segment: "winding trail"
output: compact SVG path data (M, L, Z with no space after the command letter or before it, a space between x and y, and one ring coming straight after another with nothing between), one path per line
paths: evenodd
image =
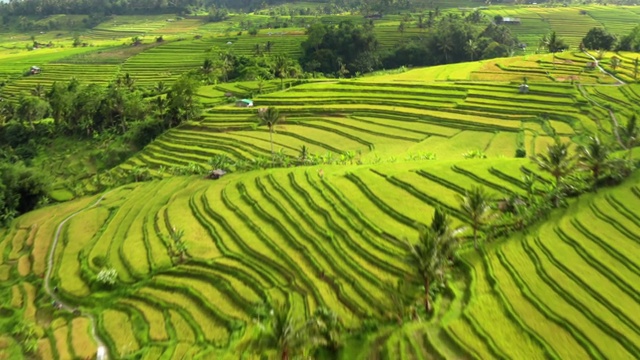
M47 269L44 281L44 288L46 293L65 310L71 312L77 310L76 308L68 304L66 304L51 290L50 281L53 269L54 257L62 229L67 222L74 217L82 212L93 208L99 205L101 201L102 201L110 191L103 194L96 202L89 206L73 213L65 218L57 227L51 247L49 251L47 263ZM98 334L96 330L96 320L93 314L86 312L81 312L81 316L89 318L91 323L91 330L92 336L97 344L97 350L96 352L98 360L104 360L109 359L108 348Z
M584 97L595 105L607 111L613 123L613 131L617 141L624 148L626 148L623 143L620 135L618 130L619 126L619 123L615 114L612 110L604 106L589 96L581 84L577 86ZM609 76L615 80L616 84L602 84L588 85L591 86L619 86L626 85L626 83L612 74L607 71L601 66L599 61L592 55L588 51L584 50L583 53L592 59L597 65L596 65L600 72Z

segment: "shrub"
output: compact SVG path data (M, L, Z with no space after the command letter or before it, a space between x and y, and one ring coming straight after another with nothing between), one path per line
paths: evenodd
M93 265L99 268L103 268L106 264L106 258L102 255L96 255L92 260Z
M165 129L163 120L160 119L149 118L143 121L135 122L127 132L125 137L129 143L139 149L141 149L155 139L155 138L163 133Z
M523 148L518 148L515 153L515 157L518 158L526 158L526 150Z
M463 157L466 159L483 159L487 158L486 154L481 150L472 150L463 154Z

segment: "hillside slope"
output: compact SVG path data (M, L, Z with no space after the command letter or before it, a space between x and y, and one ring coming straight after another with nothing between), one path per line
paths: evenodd
M428 222L436 204L450 209L458 225L467 221L458 213L456 195L478 182L497 196L523 192L518 180L529 164L528 160L427 161L373 166L335 166L286 169L232 175L215 182L188 177L130 185L109 192L99 205L79 213L65 224L54 258L53 281L61 297L98 317L98 333L117 357L141 353L146 359L188 356L234 356L219 349L231 345L231 351L251 334L253 310L261 301L291 302L296 316L306 316L322 305L336 311L350 329L359 327L366 318L382 318L389 307L385 283L403 277L408 270L403 260L402 239L417 237L416 224ZM550 221L528 235L489 247L481 257L469 252L461 255L468 267L469 285L457 281L452 284L456 297L440 303L441 313L433 322L407 332L420 334L423 351L435 349L440 353L485 358L501 357L538 358L580 353L596 357L631 358L638 343L634 310L639 304L633 284L638 281L636 247L639 221L632 210L640 199L637 175L620 187L582 198L563 214L554 214ZM21 216L11 229L0 234L2 252L2 294L8 310L48 328L52 336L40 340L39 352L46 358L91 352L86 319L52 309L40 286L46 265L45 259L57 226L63 218L96 200L87 198ZM92 289L92 282L103 263L117 270L121 287L109 293ZM183 230L189 259L183 263L172 261L169 240L172 229ZM385 346L407 346L405 337L390 336Z

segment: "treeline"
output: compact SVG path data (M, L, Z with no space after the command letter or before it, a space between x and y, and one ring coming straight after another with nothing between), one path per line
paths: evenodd
M247 11L251 12L275 5L286 4L292 2L285 0L23 0L0 3L0 14L7 16L45 16L57 14L114 14L118 15L133 14L192 13L198 10L213 7ZM325 8L330 11L344 11L361 9L366 12L385 12L391 10L410 9L412 2L408 0L338 0L326 1L312 0L308 2L326 3Z
M630 33L619 38L605 29L604 28L596 27L590 29L581 42L581 47L592 50L603 50L610 51L608 50L625 51L640 52L640 24L630 31Z
M431 11L425 16L420 15L412 21L408 19L402 21L398 28L401 40L398 46L386 52L379 52L379 44L374 32L374 22L369 22L359 27L349 22L343 22L336 26L319 23L314 24L307 30L308 38L303 44L304 54L300 62L305 71L322 73L326 75L348 77L384 68L397 68L403 66L423 66L453 63L509 56L521 45L507 26L487 22L483 14L476 10L464 17L456 14L441 15L436 11ZM411 26L416 26L421 30L416 37L404 37L404 32Z

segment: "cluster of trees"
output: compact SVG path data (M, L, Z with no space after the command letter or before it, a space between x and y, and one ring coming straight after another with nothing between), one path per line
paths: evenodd
M304 54L300 61L304 70L310 72L318 72L326 74L333 74L342 76L367 72L377 69L380 65L379 57L376 52L378 46L378 42L372 30L372 25L357 26L350 22L346 21L336 26L319 23L313 24L307 31L308 38L302 44Z
M38 206L46 203L46 196L48 187L48 183L44 177L36 170L25 167L23 164L13 164L0 161L0 228L6 225L17 216L32 210Z
M464 17L454 14L438 17L436 12L430 12L426 19L418 18L418 26L423 32L421 36L415 39L405 42L391 54L387 55L383 61L385 68L393 68L405 65L422 66L443 64L510 56L520 45L516 36L512 34L508 27L492 23L486 24L482 13L475 11Z
M304 54L300 61L304 71L317 72L334 76L352 76L382 68L395 68L408 65L421 66L442 64L510 56L520 44L507 26L490 23L487 26L483 16L478 10L464 17L456 14L440 15L438 11L430 11L426 17L421 15L417 19L416 26L421 29L420 36L406 39L393 49L385 53L378 52L378 42L373 30L373 21L357 27L351 22L342 22L337 26L319 23L311 25L307 31L308 37L303 44ZM409 25L411 19L401 21L398 31L404 33Z
M75 79L65 82L55 82L48 91L43 85L36 85L30 93L21 95L17 102L2 101L0 107L0 137L5 133L7 141L2 143L16 149L33 134L25 133L26 129L46 128L48 132L60 135L70 135L90 138L102 133L110 133L116 135L126 135L136 140L132 145L143 146L147 144L137 141L142 134L135 134L145 123L154 122L161 130L173 127L184 121L198 117L200 113L200 106L196 98L196 92L199 85L198 81L188 76L182 77L169 88L161 82L153 89L139 89L135 84L134 78L125 73L106 87L95 84L82 84ZM17 138L9 136L17 132L25 135ZM41 121L46 118L52 119L52 123Z
M582 40L581 47L592 50L603 50L610 51L608 50L627 51L640 52L640 25L634 28L630 33L624 36L619 39L605 29L596 27L591 29Z
M254 47L254 56L241 55L237 55L230 51L224 51L213 49L209 52L210 56L205 59L200 69L195 69L190 72L190 75L201 80L207 84L213 84L219 82L225 82L234 80L251 81L257 80L261 81L279 78L282 83L285 78L297 77L301 75L302 71L299 64L293 59L285 55L272 53L273 42L268 41L264 44L256 44Z
M65 83L55 82L49 90L38 84L29 94L22 95L16 102L0 101L0 225L5 224L16 216L31 210L48 201L46 197L49 181L43 172L30 167L31 162L41 149L58 137L93 140L110 139L110 146L99 149L88 149L87 154L92 156L98 171L113 167L150 142L164 131L183 122L200 116L201 108L196 94L200 81L189 76L182 77L170 87L160 83L153 89L138 89L132 76L124 75L105 87L94 84L83 85L75 79Z

